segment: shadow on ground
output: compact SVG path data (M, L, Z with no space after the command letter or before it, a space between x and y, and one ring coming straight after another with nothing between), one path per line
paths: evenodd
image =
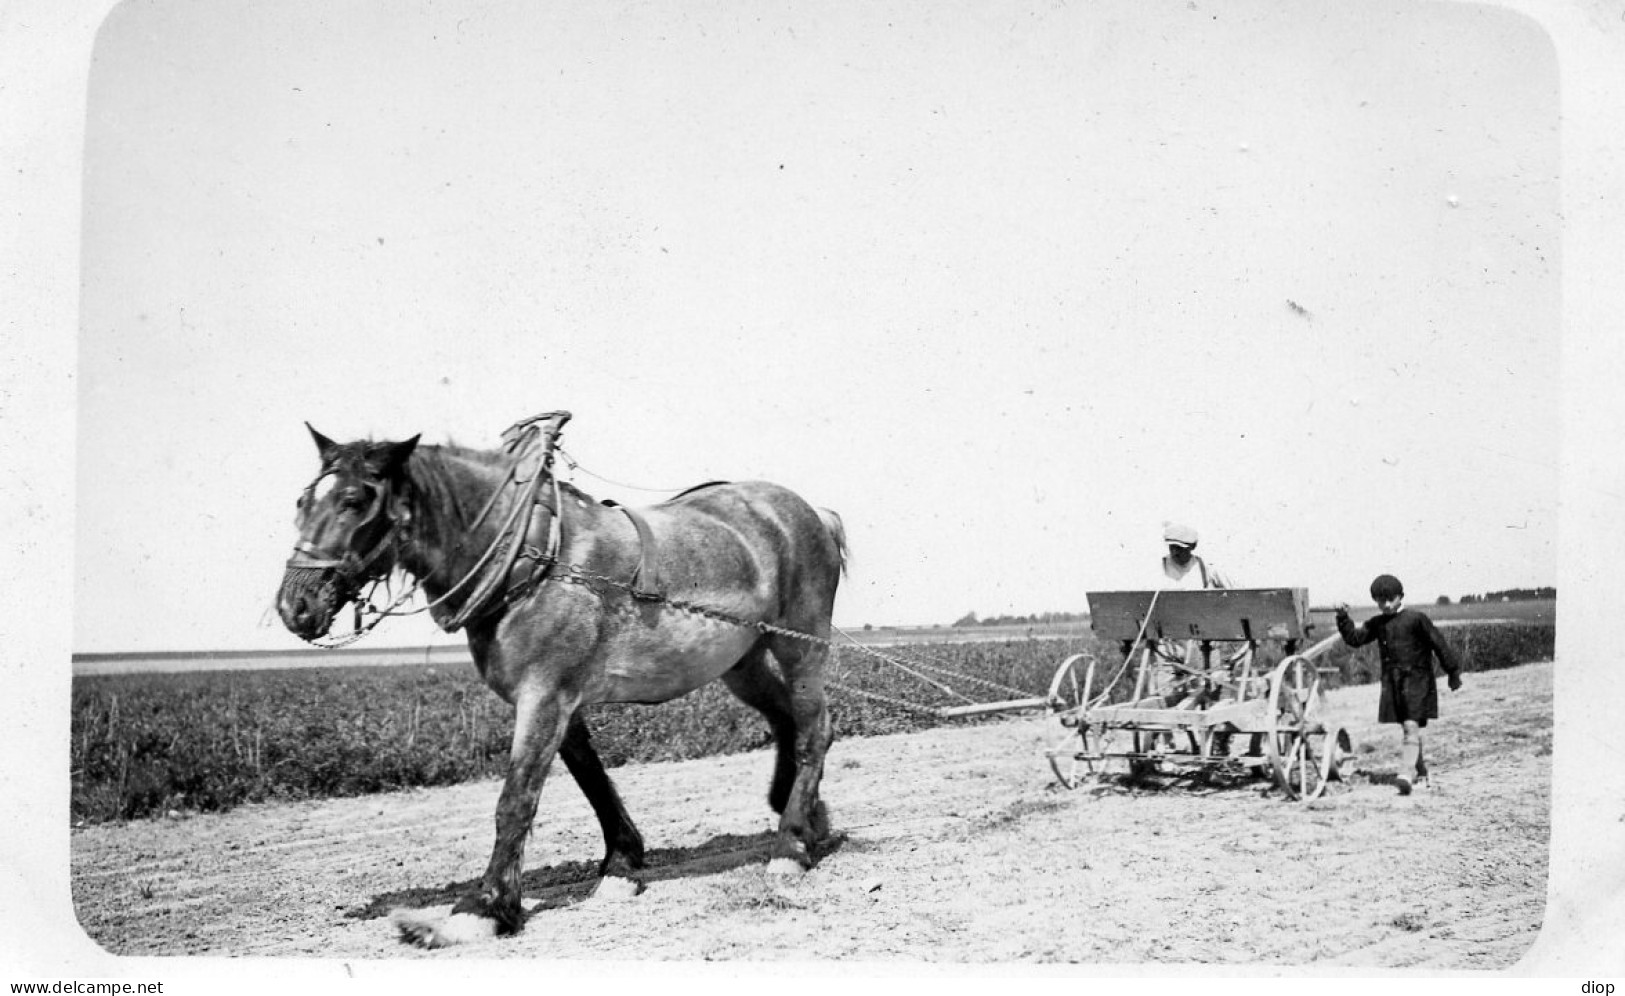
M660 881L716 874L751 865L767 865L776 836L771 830L749 835L723 834L694 847L653 849L646 854L646 865L637 878L644 885ZM528 899L540 899L528 909L527 914L577 903L589 897L599 882L598 861L571 861L524 872L521 881L521 893ZM353 919L369 920L387 916L395 908L417 909L451 904L479 887L478 878L431 887L411 888L377 895L367 904L350 908L344 915ZM820 844L816 857L818 861L839 850L846 841L846 834L838 832Z

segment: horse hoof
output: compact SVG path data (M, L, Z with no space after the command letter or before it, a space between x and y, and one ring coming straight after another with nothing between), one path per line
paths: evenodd
M765 875L770 879L791 880L798 880L805 874L807 869L799 862L792 858L780 857L771 860L766 867Z
M422 910L397 909L390 912L390 921L397 929L403 942L430 949L435 949L488 940L496 936L497 926L495 920L467 913L457 913L443 918Z
M617 902L630 900L642 893L644 887L641 883L631 878L616 876L606 876L600 879L592 894L592 899L596 901Z

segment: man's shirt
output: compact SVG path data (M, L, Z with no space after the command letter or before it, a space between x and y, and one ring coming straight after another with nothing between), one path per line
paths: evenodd
M1219 570L1193 554L1188 562L1182 567L1166 556L1162 558L1162 576L1157 588L1164 590L1176 589L1183 590L1188 589L1193 590L1213 588L1229 589L1233 586Z

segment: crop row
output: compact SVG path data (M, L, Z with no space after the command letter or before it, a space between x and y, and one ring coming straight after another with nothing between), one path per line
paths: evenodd
M512 710L482 686L471 668L413 664L388 667L352 667L79 677L72 683L71 814L75 823L147 817L173 811L219 811L250 802L331 797L455 783L502 774L506 766ZM830 699L838 738L916 731L947 722L988 722L997 718L941 720L935 707L1044 695L1058 662L1072 653L1087 652L1115 663L1121 656L1086 636L1059 639L924 645L879 649L843 645L830 671ZM677 760L758 749L771 743L761 717L715 684L661 706L605 705L589 708L587 722L606 765ZM1472 670L1488 670L1552 657L1553 625L1456 626L1448 632ZM1375 648L1337 648L1329 658L1339 671L1333 683L1366 683L1376 679Z

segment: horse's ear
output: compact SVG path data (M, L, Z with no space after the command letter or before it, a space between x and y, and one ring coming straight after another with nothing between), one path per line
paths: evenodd
M321 460L324 466L329 463L339 445L318 431L307 420L305 424L316 444Z
M383 473L385 477L393 477L400 473L420 439L420 434L402 442L389 444L384 456ZM408 488L394 488L390 504L390 514L395 523L403 529L409 529L412 521L412 503Z
M384 471L386 475L391 474L403 468L421 437L421 433L401 442L390 444L384 460Z

